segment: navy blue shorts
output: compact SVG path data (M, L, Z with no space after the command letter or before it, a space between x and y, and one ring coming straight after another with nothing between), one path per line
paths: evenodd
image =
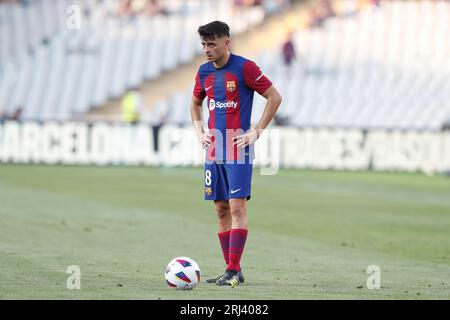
M205 184L205 200L227 200L235 198L246 198L248 201L251 197L251 184L253 164L251 163L240 164L232 163L221 163L211 162L205 164L204 180Z

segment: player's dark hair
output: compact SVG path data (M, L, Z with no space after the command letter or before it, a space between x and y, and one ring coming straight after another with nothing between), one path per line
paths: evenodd
M201 38L206 39L213 39L217 37L218 38L225 36L229 37L230 35L230 30L229 26L225 23L220 21L214 21L207 24L203 25L198 28L198 32Z

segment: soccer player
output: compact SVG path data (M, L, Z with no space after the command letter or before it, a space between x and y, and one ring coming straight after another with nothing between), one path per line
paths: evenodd
M270 81L253 61L229 52L230 44L230 28L225 22L214 21L198 28L204 53L208 62L200 66L196 77L191 106L191 115L198 139L204 148L207 148L205 166L205 200L213 200L218 219L219 231L218 235L226 265L225 273L216 278L208 279L206 282L234 286L245 281L240 264L248 232L246 203L250 198L253 157L253 145L273 118L282 100L280 95ZM267 99L266 107L260 120L254 128L250 128L251 115L254 91ZM202 118L202 102L206 96L209 113L208 131L204 130Z

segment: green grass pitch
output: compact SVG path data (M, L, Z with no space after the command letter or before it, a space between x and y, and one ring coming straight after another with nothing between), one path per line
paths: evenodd
M202 282L192 291L179 291L169 288L164 281L164 271L167 263L176 256L189 256L199 263L204 278L223 272L224 266L217 236L216 220L212 203L203 200L203 171L199 168L151 168L0 165L0 299L450 299L450 179L443 177L429 177L413 174L282 170L275 176L263 176L255 169L252 188L252 199L248 205L250 230L242 262L246 283L236 288L220 287ZM66 286L68 265L78 265L81 270L81 290L68 290ZM381 290L369 290L366 286L368 265L378 265L381 270Z

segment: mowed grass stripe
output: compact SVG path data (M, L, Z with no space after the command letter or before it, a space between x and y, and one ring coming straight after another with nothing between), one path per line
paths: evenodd
M201 200L202 174L201 169L180 169L0 166L0 188L3 205L0 210L0 260L4 276L0 280L0 297L5 298L104 298L111 299L204 298L290 299L313 298L363 299L394 298L448 298L448 260L438 258L439 253L448 253L448 240L435 231L448 225L448 214L435 212L440 208L428 206L434 217L415 224L428 243L405 245L410 236L413 240L415 231L398 219L398 209L407 206L403 203L382 212L383 205L370 199L350 200L339 195L321 197L318 191L310 192L290 186L286 181L298 179L318 181L336 183L335 173L290 171L271 177L254 176L254 199L250 201L251 229L244 261L248 283L234 291L202 284L190 293L173 291L165 286L162 274L166 263L175 255L188 255L200 262L204 275L213 275L223 268L211 204ZM384 288L379 291L365 290L365 267L375 263L382 267ZM82 291L64 290L65 269L70 263L82 266ZM355 181L366 180L373 185L372 173L351 173L342 182L344 188ZM397 224L401 232L383 231L390 224ZM411 175L397 175L399 180L419 179ZM442 191L441 179L421 177L428 182L435 180ZM365 201L370 210L358 211ZM423 216L414 211L410 221ZM427 220L429 230L419 228ZM376 183L378 188L384 184L381 180ZM408 217L408 208L401 213ZM409 188L398 189L407 193Z

